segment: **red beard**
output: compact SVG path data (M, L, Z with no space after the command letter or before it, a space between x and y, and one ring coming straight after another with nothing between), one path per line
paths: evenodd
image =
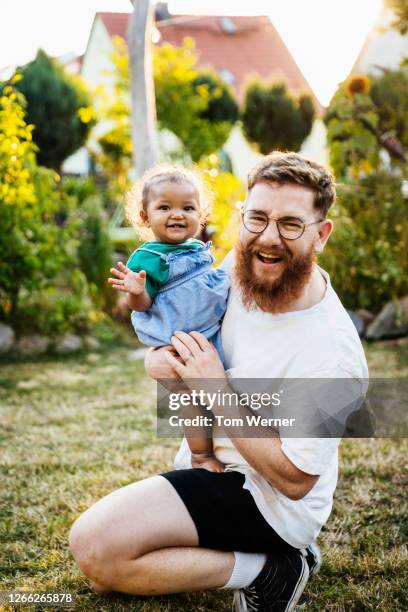
M252 268L252 258L255 251L253 247L246 248L239 241L235 250L234 282L240 291L243 304L249 311L258 308L264 312L275 313L284 312L290 310L290 306L293 302L301 297L304 288L310 278L316 258L313 246L307 253L299 257L295 257L285 245L277 252L273 253L283 258L284 268L279 278L270 281L263 279L258 279L254 274Z

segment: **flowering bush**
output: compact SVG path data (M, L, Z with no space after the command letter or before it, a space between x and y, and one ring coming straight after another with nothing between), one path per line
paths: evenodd
M20 292L24 289L30 290L44 286L52 279L60 268L71 246L67 235L63 237L60 229L54 222L54 216L58 207L58 201L56 188L59 178L55 172L38 166L36 160L36 147L32 141L33 126L27 124L25 118L25 99L15 88L16 76L3 90L0 100L0 216L1 220L0 241L0 312L3 318L7 316L14 318L17 311Z

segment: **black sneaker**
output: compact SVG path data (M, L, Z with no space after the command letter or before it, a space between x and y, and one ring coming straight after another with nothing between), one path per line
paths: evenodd
M298 551L291 553L285 553L269 555L263 569L251 585L234 593L233 609L237 612L289 612L293 611L307 583L309 576L309 568L304 553Z
M309 568L310 576L316 575L319 571L321 567L322 562L322 558L320 548L317 543L318 542L314 542L305 549L306 553L306 558Z

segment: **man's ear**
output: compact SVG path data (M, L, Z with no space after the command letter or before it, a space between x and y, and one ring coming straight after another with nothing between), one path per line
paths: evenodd
M324 248L331 233L333 228L333 222L329 219L325 219L322 223L318 232L315 239L315 252L319 253L323 252Z
M140 217L144 224L145 225L149 227L148 217L146 211L143 209L139 211L139 213Z

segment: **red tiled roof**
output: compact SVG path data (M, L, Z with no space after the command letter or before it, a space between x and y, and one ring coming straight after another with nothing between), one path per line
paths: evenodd
M237 16L227 18L236 31L230 34L222 26L222 16L177 16L168 20L155 23L161 35L160 45L167 42L179 47L185 37L192 37L195 41L199 67L211 67L219 72L226 69L234 76L235 81L233 86L238 98L242 99L242 86L249 77L256 74L264 78L280 75L285 77L291 89L305 89L312 91L303 74L268 17L264 16ZM117 35L126 38L129 14L121 13L97 13L111 36ZM317 110L321 108L317 100L315 99Z

